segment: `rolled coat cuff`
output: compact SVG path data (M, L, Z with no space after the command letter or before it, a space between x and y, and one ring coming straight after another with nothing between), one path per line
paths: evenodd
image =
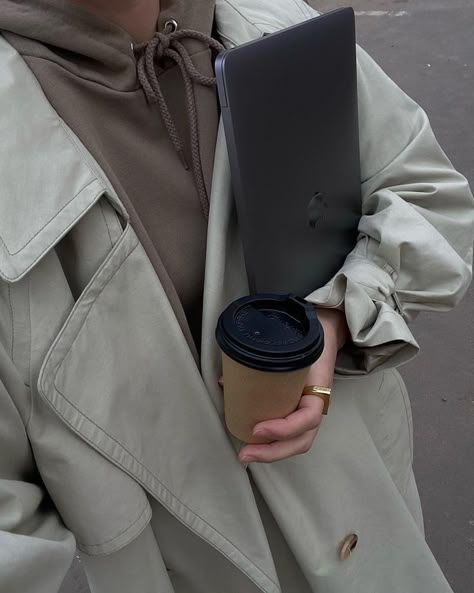
M339 353L335 371L346 374L350 373L363 374L398 366L412 359L419 352L419 346L403 318L395 291L396 271L388 264L381 262L375 262L353 255L349 255L340 271L324 286L308 295L305 300L319 306L344 310L349 328L351 340Z

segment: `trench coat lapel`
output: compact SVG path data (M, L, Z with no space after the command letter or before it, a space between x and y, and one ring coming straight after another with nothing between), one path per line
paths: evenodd
M214 547L243 572L265 593L279 593L280 589L271 554L246 472L235 456L238 443L231 441L223 427L221 394L217 384L218 366L213 324L222 302L245 289L245 280L220 269L225 262L233 261L221 253L232 236L232 214L228 167L222 133L218 142L210 226L210 254L206 292L206 329L204 338L207 390L164 290L129 224L79 298L42 363L36 390L63 422L81 438L133 478L189 528ZM2 220L1 230L10 222L19 232L14 238L20 248L0 249L0 275L17 281L34 267L40 267L57 242L105 194L122 214L126 212L88 151L60 119L43 94L30 70L15 50L0 37L0 47L8 73L2 79L2 96L8 100L9 118L20 117L25 137L13 130L9 150L21 155L21 179L15 167L5 168L3 182L8 191L8 220ZM63 166L37 168L37 147L28 138L42 142L41 163L61 162ZM39 204L46 220L38 230L38 217L31 213L32 204ZM21 108L26 103L35 105L26 111Z
M210 205L205 278L201 354L201 368L203 379L219 414L223 420L223 403L222 394L214 379L221 375L221 356L215 338L215 330L219 315L231 301L248 294L248 282L246 274L242 246L239 234L237 219L231 184L230 169L223 126L221 121L217 139Z

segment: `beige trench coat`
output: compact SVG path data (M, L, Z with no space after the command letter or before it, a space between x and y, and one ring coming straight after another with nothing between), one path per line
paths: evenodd
M408 397L395 367L413 357L418 348L407 324L420 310L447 310L458 302L469 285L474 218L473 199L465 179L454 170L436 142L424 112L387 78L362 50L358 56L363 205L359 241L336 278L307 297L324 306L345 308L354 347L339 358L332 406L310 453L270 465L252 464L251 475L295 557L279 550L281 536L263 527L247 473L237 459L238 444L224 429L221 393L217 385L221 365L213 333L217 317L226 304L247 291L223 134L218 139L211 199L204 303L201 372L197 367L170 304L113 188L89 153L51 107L31 72L16 51L0 36L0 592L5 593L53 593L58 590L78 544L94 591L101 593L304 593L447 593L451 591L424 540L419 502L412 474L412 426ZM227 45L244 42L316 14L301 0L218 0L216 16L219 33ZM339 559L340 544L353 532L360 539L354 553L345 562Z

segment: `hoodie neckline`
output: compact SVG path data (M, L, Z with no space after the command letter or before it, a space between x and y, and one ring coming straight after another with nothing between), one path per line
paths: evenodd
M111 21L91 12L73 0L2 0L2 8L0 16L0 29L8 40L14 38L16 47L24 57L46 59L56 63L78 77L121 91L134 91L139 89L133 40L129 33ZM215 0L194 0L190 3L185 0L163 0L157 27L161 30L169 20L177 21L179 28L193 29L208 34L212 31L214 16ZM202 46L190 40L188 48L190 55L202 50Z

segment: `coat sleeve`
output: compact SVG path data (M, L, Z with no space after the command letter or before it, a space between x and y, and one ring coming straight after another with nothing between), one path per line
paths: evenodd
M24 419L17 402L27 400L28 389L19 376L3 346L0 334L0 592L11 593L57 593L73 559L75 551L75 541L73 536L62 524L38 478L26 432Z
M474 201L466 179L456 171L436 141L425 112L400 89L375 63L364 51L358 48L359 117L362 190L362 215L360 220L358 241L339 272L323 287L308 295L307 299L317 305L344 309L351 336L351 343L340 354L337 367L340 372L368 372L401 364L412 358L418 351L418 345L407 324L421 311L447 311L458 303L465 293L471 280L472 248L474 233Z

